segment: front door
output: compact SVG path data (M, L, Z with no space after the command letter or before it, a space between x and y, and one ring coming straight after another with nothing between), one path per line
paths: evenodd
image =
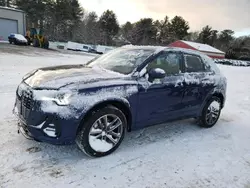
M161 123L171 119L174 119L180 115L179 113L182 108L182 104L181 104L184 92L184 87L183 83L184 77L182 71L182 54L178 52L164 52L159 55L142 70L146 73L138 80L139 86L139 97L137 115L137 128L141 128L149 125ZM147 73L153 68L158 68L162 69L166 72L166 76L162 79L150 80Z

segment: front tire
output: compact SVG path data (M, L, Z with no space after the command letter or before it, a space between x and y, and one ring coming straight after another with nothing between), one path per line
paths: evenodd
M125 135L127 125L127 121L125 116L122 111L117 108L113 106L108 106L92 112L90 116L83 123L80 130L77 135L76 142L80 149L88 155L92 157L102 157L110 154L116 150L119 146L123 140Z
M202 111L202 114L199 120L199 125L202 127L206 128L210 128L214 126L217 122L220 116L221 112L221 101L218 97L214 96L209 100L208 100Z

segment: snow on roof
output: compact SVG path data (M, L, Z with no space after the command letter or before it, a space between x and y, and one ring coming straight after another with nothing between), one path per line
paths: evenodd
M200 55L204 54L199 51L191 49L181 48L179 47L159 46L142 45L141 45L125 45L120 48L125 48L129 49L127 48L138 50L138 49L145 50L150 50L154 51L154 54L156 54L162 51L167 50L176 51L174 50L178 51L190 53ZM225 52L220 52L223 53Z
M181 40L181 41L194 48L200 51L206 52L221 53L225 54L225 53L209 45L200 43L193 42Z

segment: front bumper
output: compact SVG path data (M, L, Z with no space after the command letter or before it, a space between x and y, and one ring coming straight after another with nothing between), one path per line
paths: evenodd
M80 122L76 119L64 119L52 113L47 113L43 112L38 108L34 108L28 109L22 104L22 100L18 99L17 95L16 101L13 112L18 119L18 133L21 133L25 138L42 142L46 142L52 144L58 145L62 145L74 143L78 126Z
M34 140L33 136L32 135L29 131L26 125L20 122L18 122L18 134L20 134L21 133L25 138L30 140Z

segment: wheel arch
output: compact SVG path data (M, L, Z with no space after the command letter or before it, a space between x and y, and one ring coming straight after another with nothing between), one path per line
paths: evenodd
M78 127L77 132L81 129L83 125L85 120L89 117L91 116L92 112L110 105L115 107L122 111L124 114L126 118L127 122L127 131L131 132L132 117L132 113L130 109L130 105L128 101L124 99L110 99L106 100L96 103L87 109L87 110L81 117L81 122L79 126Z
M223 108L225 104L224 105L225 101L225 97L222 92L218 91L215 90L215 91L210 92L206 97L202 104L200 108L199 115L200 116L202 112L202 110L210 98L216 96L214 97L218 97L221 101L222 108Z
M220 92L215 92L211 95L217 97L220 99L221 103L221 107L223 108L225 104L223 103L225 103L225 99L224 95Z

